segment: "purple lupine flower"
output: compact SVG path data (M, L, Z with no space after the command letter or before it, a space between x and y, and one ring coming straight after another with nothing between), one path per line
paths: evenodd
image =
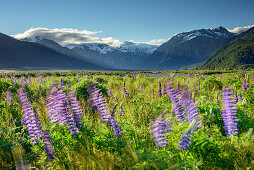
M150 127L151 129L151 133L153 138L155 142L158 147L165 147L167 144L167 140L165 136L165 133L171 131L173 131L172 127L170 125L169 121L166 120L164 116L165 115L162 115L158 117L151 123Z
M180 136L180 140L178 144L178 148L181 149L186 150L190 149L189 145L191 144L191 140L190 139L192 138L191 134L192 133L190 132L195 130L196 123L196 119L193 119L193 120L190 124L187 130Z
M109 87L108 92L109 96L113 99L115 98L111 89Z
M127 90L125 86L125 82L124 80L123 91L126 97L129 97L130 95Z
M25 77L21 77L20 82L23 86L27 86L27 82Z
M178 147L179 149L188 150L190 149L189 146L191 144L191 140L189 139L193 136L191 136L191 131L187 131L183 133L180 137L180 142L178 143Z
M16 83L16 78L15 77L11 77L13 84L14 86Z
M200 127L197 126L200 124L199 114L197 106L193 103L189 93L187 90L183 93L182 97L182 101L184 109L188 119L189 124L191 124L195 118L195 124L192 130L194 131L200 128Z
M159 82L159 87L158 92L160 98L162 96L161 89L161 82Z
M64 87L64 83L63 79L61 79L60 84L60 88L63 88Z
M178 118L178 120L182 126L183 121L186 119L184 116L183 110L178 98L176 93L175 90L174 91L169 83L168 88L168 94L170 98L171 102L172 101L174 113L175 113L177 118Z
M44 82L41 76L40 79L41 84L44 84Z
M216 89L216 87L214 85L213 91L217 90Z
M81 127L81 123L82 125L81 121L83 113L78 101L76 97L73 92L70 92L68 95L68 100L70 104L73 115L74 121L77 127Z
M42 87L40 85L38 91L42 91Z
M10 89L8 89L7 92L7 99L9 104L12 104L12 100L13 101Z
M198 90L200 90L200 81L198 84Z
M239 102L243 101L242 100L242 96L240 92L239 94Z
M86 87L86 91L87 91L89 95L89 99L88 100L94 109L98 110L99 113L101 118L102 122L108 122L109 118L108 110L106 106L106 102L104 97L102 93L98 87L94 84L88 84Z
M45 147L47 154L49 162L50 161L54 159L55 159L55 151L53 147L54 146L50 136L48 133L48 131L44 130L43 133L43 139Z
M122 103L120 106L119 115L119 116L123 116L125 114Z
M50 94L47 98L48 104L47 103L48 114L51 122L54 123L58 123L59 125L66 124L67 124L72 135L75 135L79 133L79 132L74 121L70 108L68 104L67 98L65 94L55 86L54 85L50 92Z
M192 77L192 73L190 72L188 72L189 79L190 78Z
M124 135L122 131L122 129L119 125L119 121L118 123L117 120L115 118L115 113L117 105L117 103L113 108L110 115L109 120L108 124L109 123L110 123L109 126L111 126L113 128L115 136L118 137L120 137Z
M225 128L227 132L225 133L231 137L233 136L237 136L238 132L237 133L238 129L237 127L238 123L238 118L236 116L237 111L237 107L235 106L234 106L232 98L231 88L224 88L223 91L223 95L222 100L223 98L224 108L222 110L222 116Z
M27 127L27 130L33 144L37 144L43 136L42 129L38 116L32 107L30 102L28 99L24 88L20 88L18 91L18 97L22 106L22 109L23 113L21 123Z
M141 92L143 92L143 85L140 85L139 87Z
M244 81L243 80L242 85L243 93L245 93L247 89L247 82L245 78Z
M29 76L28 79L28 84L31 84L31 76Z

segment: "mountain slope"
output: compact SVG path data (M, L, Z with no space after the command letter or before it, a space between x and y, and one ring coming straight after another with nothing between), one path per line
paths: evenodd
M164 70L169 69L178 69L185 66L206 61L222 46L225 41L231 38L236 35L223 28L222 26L212 29L205 29L195 30L178 34L174 36L167 42L161 45L149 58L146 62L147 66L156 69Z
M0 33L0 67L7 68L12 68L31 67L36 68L40 67L49 68L80 69L86 68L87 69L100 69L100 67L90 63L75 59L48 48L42 45L35 43L20 41L13 38L4 34Z
M141 69L144 67L143 62L151 53L157 49L158 45L153 45L142 43L137 43L129 41L125 41L121 46L117 47L112 47L106 44L93 43L77 44L68 44L65 46L61 46L57 43L53 41L40 36L33 37L21 39L22 41L38 43L54 50L65 55L78 59L88 61L91 63L95 63L99 65L102 65L109 68L122 69Z
M217 51L215 55L207 61L202 68L205 69L213 69L234 68L254 68L254 33L252 33L248 35L241 39L239 39L225 46L221 49Z

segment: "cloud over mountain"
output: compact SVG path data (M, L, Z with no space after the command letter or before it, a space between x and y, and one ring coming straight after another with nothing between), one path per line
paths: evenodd
M102 31L96 32L94 32L86 30L80 30L69 28L58 29L58 28L53 29L43 28L32 28L22 33L18 33L20 34L13 35L14 38L19 39L29 38L37 36L41 36L47 39L53 40L61 45L72 44L92 43L102 43L107 44L111 46L118 46L122 43L117 39L110 37L103 38L92 36L101 32Z
M69 28L65 28L61 29L57 28L52 29L44 28L31 28L29 29L23 33L19 33L11 36L17 39L21 39L30 38L38 36L44 37L44 38L52 40L64 46L68 44L75 44L92 43L96 43L105 44L109 45L113 47L117 47L123 44L124 43L115 38L111 37L106 37L102 38L97 36L97 34L101 33L101 31L96 32L85 30L80 30ZM154 45L159 45L167 40L164 39L156 39L146 42L134 42L137 43L142 43Z
M235 33L239 33L239 34L246 31L251 28L254 27L254 25L249 25L251 26L237 27L233 29L228 29L229 32Z

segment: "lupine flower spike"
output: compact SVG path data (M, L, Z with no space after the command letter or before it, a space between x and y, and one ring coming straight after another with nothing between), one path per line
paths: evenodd
M18 91L18 97L22 106L22 109L23 113L21 123L27 127L27 130L33 144L37 144L43 136L42 129L40 122L36 113L32 107L30 102L27 97L27 95L24 88L20 88Z
M159 82L159 87L158 92L160 98L162 96L161 89L161 82Z
M124 80L123 91L126 97L129 97L130 95L127 90L125 86L125 82Z
M106 106L106 101L102 93L98 87L94 84L88 84L86 87L86 91L87 91L89 95L89 99L88 100L94 109L98 110L99 113L101 118L102 122L108 122L109 118L108 110Z
M173 131L172 126L171 128L170 122L166 120L164 116L165 116L164 114L158 117L152 122L150 126L151 129L151 133L153 138L155 142L158 147L164 147L168 144L167 142L167 138L166 140L165 134L170 131Z
M109 96L113 99L115 98L111 89L109 87L108 92Z
M10 89L8 89L7 92L7 99L9 104L12 104L12 99L13 101Z
M237 127L238 123L238 119L236 115L237 113L237 108L233 103L231 90L233 90L230 88L224 88L223 91L223 95L222 99L224 104L224 108L222 110L222 117L226 131L228 131L225 133L231 137L233 136L237 136L238 132L237 133L238 129Z
M113 128L115 136L118 137L120 137L124 135L122 131L122 129L119 125L119 121L118 123L117 120L115 118L115 113L117 105L116 103L114 107L112 110L110 115L109 120L110 125L108 126L111 126Z
M244 81L243 80L242 85L243 93L245 93L247 89L247 82L245 78Z
M123 116L125 113L123 108L123 104L122 106L123 103L121 103L119 112L119 116Z
M190 149L189 145L191 144L191 140L192 136L191 137L191 132L196 123L196 120L194 119L188 128L180 137L180 142L178 143L178 147L179 149L188 150Z
M172 101L174 113L175 113L177 118L179 119L177 120L181 123L179 124L182 125L185 119L186 119L183 112L182 105L180 103L176 93L175 90L174 91L169 83L168 88L168 94L171 101Z

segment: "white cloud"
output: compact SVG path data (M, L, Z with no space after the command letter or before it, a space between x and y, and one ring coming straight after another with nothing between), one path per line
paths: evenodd
M117 47L123 44L121 41L112 37L107 37L103 38L96 36L99 33L101 33L101 31L96 32L85 30L80 30L69 28L65 28L61 29L57 28L53 29L43 28L31 28L29 29L23 33L19 33L11 36L17 39L32 38L36 36L40 36L54 41L64 46L68 44L72 44L93 43L102 43L107 44L114 47ZM155 45L159 45L168 40L165 39L156 39L146 42L135 42L130 40L130 41L135 43L136 44L144 43L145 44Z
M254 25L249 25L251 26L237 27L233 29L229 29L227 28L228 31L234 33L241 33L248 30L249 29L253 27L254 27Z
M90 31L86 30L80 30L69 28L58 29L58 28L53 29L43 28L32 28L22 33L20 33L12 36L17 39L31 38L37 36L41 36L47 39L53 40L61 45L72 44L92 43L103 43L107 44L111 46L118 46L122 44L119 40L112 37L101 38L92 36L97 34L102 32L101 31L95 32Z

